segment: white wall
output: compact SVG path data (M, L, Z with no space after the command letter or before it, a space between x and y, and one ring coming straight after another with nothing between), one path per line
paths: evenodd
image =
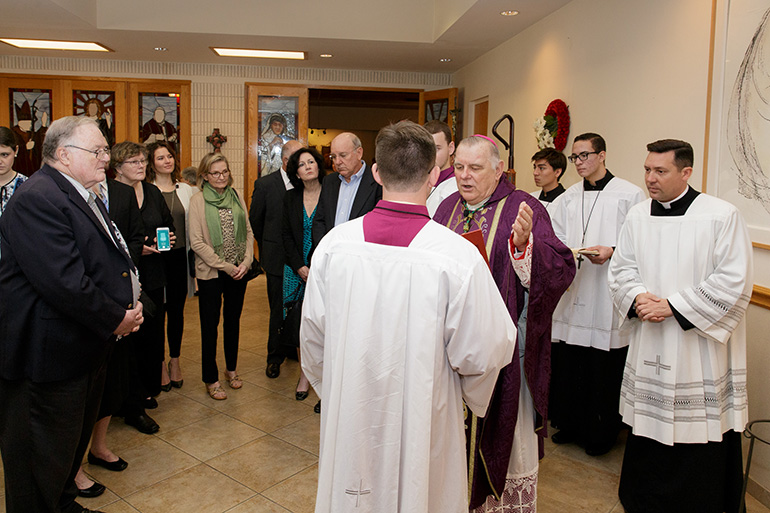
M643 2L608 0L575 0L457 72L453 82L462 91L466 137L471 129L472 101L489 96L489 128L504 114L511 114L516 121L515 160L518 187L528 191L535 190L529 157L537 150L532 125L535 118L541 116L551 99L561 98L569 105L572 125L565 153L569 154L573 136L588 131L598 132L607 139L607 167L616 175L632 181L644 189L642 167L646 154L645 143L662 138L676 138L689 141L695 149L697 171L690 183L697 189L703 189L703 163L711 14L711 2L700 0L647 0ZM747 311L749 419L770 418L770 344L766 344L770 311L753 305ZM750 477L766 490L770 490L770 447L755 448ZM755 254L755 283L770 288L770 251L756 249ZM574 166L570 165L562 181L568 186L578 181ZM754 494L770 498L770 494L753 487Z
M530 158L537 150L532 124L544 111L551 99L562 98L569 107L572 121L566 154L575 135L590 131L601 133L607 141L607 166L614 173L643 187L642 166L646 155L645 144L656 139L672 137L690 141L699 157L703 156L710 25L710 3L702 0L652 0L641 2L602 0L575 0L456 73L453 84L464 89L464 112L466 136L472 117L468 102L489 95L489 127L506 112L516 120L515 157L518 185L524 190L534 190ZM563 180L567 186L578 180L571 164ZM692 183L697 188L701 186L699 174Z

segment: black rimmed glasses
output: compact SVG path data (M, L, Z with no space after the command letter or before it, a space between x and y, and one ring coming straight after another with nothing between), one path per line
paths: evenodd
M207 173L209 176L217 178L227 177L230 173L230 171L228 170L222 170L224 171L215 172L211 172Z
M111 151L109 148L100 148L96 150L91 150L74 145L67 145L64 147L70 147L74 148L93 154L97 160L101 159L105 155L109 158Z
M601 152L593 151L591 152L582 152L578 154L573 154L567 157L570 162L574 164L577 160L581 160L579 161L584 162L588 159L588 156L592 154L597 154Z

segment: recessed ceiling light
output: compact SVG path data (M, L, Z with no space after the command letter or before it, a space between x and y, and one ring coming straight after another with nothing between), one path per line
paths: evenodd
M502 11L499 13L503 16L515 16L519 14L519 11L513 10L505 10L507 11Z
M21 39L0 38L0 41L15 47L26 49L43 49L62 50L89 51L110 52L111 50L95 42L87 42L65 41L43 40Z
M167 51L167 48L165 47L155 47L154 49L155 51L159 51L164 52L162 51Z
M442 58L438 60L440 60L440 62L450 62L453 60L450 58Z
M221 56L236 57L270 58L279 59L284 59L305 60L305 52L297 51L260 50L250 49L218 48L210 47L214 52Z
M331 54L325 53L327 54L320 54L320 57L323 58L331 58L334 56Z

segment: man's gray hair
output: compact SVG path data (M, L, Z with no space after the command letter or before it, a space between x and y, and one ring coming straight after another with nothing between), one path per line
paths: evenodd
M57 149L71 143L76 131L81 127L91 125L98 129L97 123L92 119L85 116L67 116L53 121L47 130L42 149L42 157L44 162L50 165L58 161L56 154Z
M474 135L463 139L457 146L457 150L463 147L467 147L471 148L484 145L488 151L489 160L493 168L497 166L501 160L500 154L496 144L484 137Z

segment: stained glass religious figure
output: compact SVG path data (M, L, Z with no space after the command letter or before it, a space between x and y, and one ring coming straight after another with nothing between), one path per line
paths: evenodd
M75 90L73 93L73 112L75 116L84 115L92 119L96 122L110 147L115 144L115 127L114 123L115 115L115 92L111 91L95 91Z
M29 176L41 167L42 159L42 146L44 138L51 120L51 99L52 91L43 89L9 89L10 101L10 117L12 121L11 129L16 136L19 149L14 166L15 170L25 175Z
M140 139L142 143L148 144L158 141L166 141L172 144L178 154L180 149L179 142L179 96L174 94L138 93L141 101L140 116Z

